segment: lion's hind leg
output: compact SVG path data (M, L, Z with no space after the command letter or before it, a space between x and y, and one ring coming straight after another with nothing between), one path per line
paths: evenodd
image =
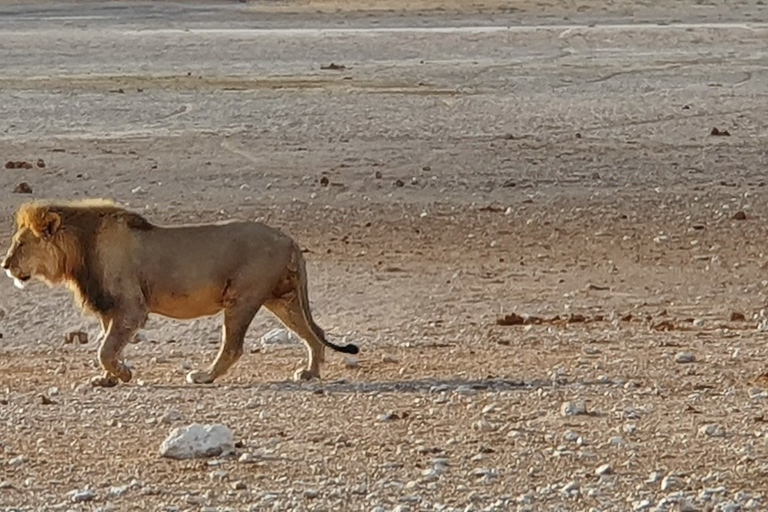
M188 373L186 377L187 382L193 384L208 384L224 374L242 357L245 334L251 322L262 305L263 301L248 302L240 300L235 304L231 305L224 310L224 323L222 333L222 341L218 354L207 370L195 370Z
M302 312L301 305L295 293L290 293L280 298L267 301L265 305L285 326L302 338L307 348L309 358L307 368L299 368L294 374L294 380L308 380L320 378L320 366L325 358L324 354L325 346L318 337L312 326L308 324Z

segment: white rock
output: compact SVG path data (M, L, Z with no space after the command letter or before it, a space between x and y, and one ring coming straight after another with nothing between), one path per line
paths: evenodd
M397 363L399 362L399 358L397 356L391 355L384 355L382 358L382 362L387 363Z
M658 482L663 478L663 474L661 472L655 471L650 474L648 480L647 478L646 483L651 484L657 483Z
M224 455L234 452L234 435L231 429L222 424L204 425L196 423L187 426L174 429L161 445L159 452L161 457L181 460L185 459L200 458Z
M581 399L577 401L571 401L565 402L561 405L560 410L562 416L567 417L572 416L583 415L587 414L587 410L586 405Z
M92 490L88 489L82 490L76 490L70 491L67 495L73 503L83 503L91 501L95 498L96 494Z
M651 507L652 504L650 500L644 499L645 500L638 501L633 504L633 511L640 512L645 510Z
M575 481L570 481L570 482L563 486L561 490L562 493L566 494L570 494L575 491L579 491L580 487L579 483Z
M604 475L609 475L614 473L613 469L611 465L609 464L604 464L595 469L595 474L599 476Z
M716 424L710 424L699 427L698 431L700 435L704 435L710 437L725 437L725 431L720 425Z
M287 345L295 343L295 338L292 332L286 329L280 328L269 331L260 338L260 342L263 346L276 345Z
M567 431L563 436L566 441L575 442L579 439L580 439L580 436L576 433L572 431Z
M312 489L308 489L303 492L304 499L305 498L310 499L314 499L318 497L320 495L319 491Z
M360 364L358 358L353 356L345 356L344 359L344 363L346 367L351 369L355 369L360 367Z
M473 426L474 429L483 432L492 432L496 430L496 429L492 424L485 420L478 420Z
M245 452L247 453L243 453L238 459L238 462L243 463L254 463L259 459L252 454L250 453Z
M626 446L626 442L623 437L619 436L614 436L610 438L610 444L617 447L621 447Z
M681 479L673 475L666 475L661 481L660 487L661 491L666 492L678 490L683 488L685 484Z
M684 352L679 352L675 355L674 360L676 363L683 364L687 364L695 362L696 358L692 352L682 351Z

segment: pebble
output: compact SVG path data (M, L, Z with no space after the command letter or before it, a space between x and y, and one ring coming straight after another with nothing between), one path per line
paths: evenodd
M700 435L704 435L710 437L715 437L719 438L721 437L725 437L725 431L720 425L716 424L710 424L699 427L698 431Z
M562 416L567 417L572 416L583 415L587 414L587 410L586 405L581 399L577 401L571 401L565 402L561 405L560 410Z
M679 478L673 475L667 475L661 480L660 489L664 492L673 491L681 489L685 486L684 482Z
M231 486L233 490L244 490L247 488L246 484L242 481L234 481L236 482L232 482Z
M647 478L646 483L651 484L657 483L658 482L663 478L663 474L661 472L655 471L650 474L648 480Z
M578 482L574 481L571 481L562 487L561 492L567 494L569 494L580 489L580 486Z
M275 345L288 345L294 343L294 336L288 329L278 328L270 331L265 334L259 339L262 346Z
M684 352L679 352L674 356L674 361L679 364L687 364L695 362L696 358L692 352L682 351Z
M74 503L83 503L88 502L94 499L96 495L92 490L87 489L83 490L74 490L67 493L70 499Z
M303 492L303 494L304 498L309 499L314 499L318 497L320 493L316 490L312 489L308 489Z
M651 507L652 503L650 500L645 499L635 502L633 505L633 511L641 512Z
M353 356L346 356L345 355L344 360L345 367L351 369L355 369L360 367L360 364L358 358Z
M460 395L469 396L477 394L477 390L467 385L461 385L457 387L456 388L454 392Z
M391 355L384 355L382 358L382 362L387 363L394 364L399 362L399 358L397 356Z
M481 432L492 432L496 430L496 428L487 421L485 420L481 420L476 422L473 426L475 429Z
M579 439L580 439L580 436L576 433L572 431L568 431L564 434L564 438L566 441L575 442Z
M242 453L238 459L238 462L243 463L253 463L257 462L258 459L253 454L247 452L243 453Z
M611 465L609 464L604 464L600 466L595 470L595 474L599 476L604 475L609 475L614 473L613 469Z
M380 422L387 422L399 419L399 416L395 413L391 412L387 412L387 413L380 414L376 419Z
M163 415L160 420L161 423L166 424L170 424L177 421L180 421L182 418L181 414L177 411L173 410L167 410Z
M621 447L626 446L626 442L624 438L620 436L614 436L610 438L610 443L612 446Z

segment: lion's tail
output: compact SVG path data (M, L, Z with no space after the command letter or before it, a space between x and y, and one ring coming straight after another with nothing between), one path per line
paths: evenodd
M327 340L323 329L314 322L311 314L309 300L306 267L303 255L298 245L294 245L296 254L295 255L298 269L298 274L292 274L298 278L298 283L294 283L297 292L302 313L307 324L315 335L324 345L342 353L355 354L359 353L359 348L356 344L337 345Z

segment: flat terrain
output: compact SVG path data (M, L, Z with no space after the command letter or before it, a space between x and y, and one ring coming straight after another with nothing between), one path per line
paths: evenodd
M4 510L627 511L731 511L768 509L768 200L768 27L763 2L622 2L306 1L209 4L200 2L0 3L0 162L31 162L32 169L0 169L0 228L7 248L14 208L29 198L111 197L159 223L210 221L232 217L262 220L291 234L306 248L314 316L331 338L361 345L357 366L329 351L320 382L297 384L289 378L306 360L302 344L264 345L259 337L279 325L266 311L258 314L247 337L248 354L214 386L185 385L184 374L213 360L220 335L220 317L180 323L152 317L141 339L126 350L135 381L112 389L93 389L86 383L96 372L97 321L80 314L66 291L35 284L22 291L0 280L0 505ZM158 457L158 448L171 429L194 422L227 424L239 442L235 456L183 462ZM67 332L87 331L89 344L63 344Z

